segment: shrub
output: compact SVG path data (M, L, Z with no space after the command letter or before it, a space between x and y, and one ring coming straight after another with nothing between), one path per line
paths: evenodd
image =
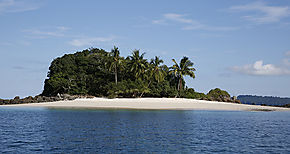
M210 90L207 95L208 97L214 100L219 101L223 101L227 100L227 101L231 100L230 95L229 93L225 91L218 88L217 88Z

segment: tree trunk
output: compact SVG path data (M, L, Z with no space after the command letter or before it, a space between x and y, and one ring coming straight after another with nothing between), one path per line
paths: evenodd
M140 96L140 98L144 95L144 91L143 91ZM150 81L147 87L149 87L151 83L151 79Z
M177 89L179 92L180 84L180 77L178 81L178 85L177 88L179 89Z
M182 87L182 78L180 76L179 83L179 87L180 85L179 91L181 91Z
M117 78L117 67L115 65L115 82L117 85L118 80L117 82L118 79Z
M178 89L178 91L175 97L176 98L180 92L181 88L181 78L180 76L178 83L177 89L178 87L177 91Z

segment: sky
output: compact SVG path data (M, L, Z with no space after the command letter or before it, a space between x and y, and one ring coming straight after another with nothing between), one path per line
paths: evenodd
M109 52L115 46L119 47L122 56L129 56L134 49L140 49L141 52L145 52L145 58L150 59L156 56L160 56L168 66L173 65L172 59L180 60L184 56L188 56L194 64L196 79L185 78L188 87L193 87L195 91L207 93L210 89L219 88L226 90L232 95L249 94L253 95L290 97L290 1L280 0L193 0L174 1L170 0L150 0L144 1L128 0L116 1L110 0L102 1L88 0L84 1L68 0L0 0L0 98L12 98L17 95L22 97L39 95L42 91L49 67L52 60L60 56L92 47L104 49Z

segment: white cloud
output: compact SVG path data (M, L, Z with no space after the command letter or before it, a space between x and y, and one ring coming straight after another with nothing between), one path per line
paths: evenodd
M68 30L69 28L70 30L70 28L62 26L57 27L53 28L53 30L46 30L32 29L28 29L23 31L30 34L30 35L37 36L37 38L45 38L50 36L55 37L61 37L65 36L64 32Z
M8 0L3 0L1 1L0 2L0 14L7 13L23 12L28 11L35 10L40 8L39 4L33 3L28 1L24 1Z
M289 17L290 15L290 8L287 6L269 6L264 3L260 2L254 2L256 3L251 3L246 5L234 6L230 7L230 10L236 11L247 12L252 12L256 14L254 15L250 15L244 16L245 19L260 23L279 22L282 18Z
M109 42L113 41L116 37L114 36L110 36L108 37L89 37L77 39L75 39L69 42L70 45L77 46L77 47L84 46L92 46L100 43Z
M169 14L165 14L163 15L165 19L166 19L179 22L182 23L193 24L197 24L197 22L192 20L192 19L185 18L185 15L178 14L172 13L167 13Z
M286 68L278 67L272 64L263 64L263 62L261 59L260 61L256 61L254 64L250 64L242 66L235 66L231 68L234 71L239 72L244 74L253 75L263 76L280 75L290 75L290 70Z
M47 31L33 30L26 30L24 31L32 34L35 35L50 36L60 37L65 35L64 34L57 32L51 31Z
M186 15L173 13L166 13L168 14L163 14L162 18L157 20L153 20L152 23L155 24L160 24L165 25L169 23L167 22L172 22L182 24L182 30L200 30L217 31L230 31L238 29L238 27L219 27L206 25L201 23L197 21L186 17Z
M60 31L66 31L70 29L71 28L63 26L59 26L55 28L58 29Z
M166 21L161 19L157 20L153 20L152 23L155 24L166 24Z

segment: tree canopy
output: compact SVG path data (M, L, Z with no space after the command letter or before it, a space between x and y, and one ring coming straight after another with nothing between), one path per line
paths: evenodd
M47 77L42 95L47 96L54 96L58 94L83 95L103 96L108 97L139 97L143 95L145 96L168 97L173 97L177 87L175 82L171 82L175 77L169 75L169 70L167 66L162 64L163 60L158 57L156 57L149 62L144 58L145 53L142 53L138 50L134 50L130 56L126 57L122 57L118 48L114 47L110 53L102 49L93 48L74 53L75 54L67 54L52 61Z
M175 74L174 75L178 80L178 86L177 88L179 92L182 90L182 82L184 78L184 76L185 76L189 75L191 78L195 78L195 73L194 75L195 68L193 68L193 62L190 61L188 57L183 57L180 62L179 65L174 58L173 60L172 58L172 60L174 63L175 64L171 67L169 68L171 69L169 73Z
M290 103L290 98L285 98L269 96L262 96L246 95L239 95L238 98L242 103L247 104L264 105L280 106L287 105L287 103L289 107Z
M175 97L179 92L179 97L202 99L208 99L209 97L202 93L195 92L193 88L186 88L185 83L184 76L188 75L192 78L195 78L193 64L188 57L183 57L178 64L173 58L173 66L169 67L163 64L163 61L160 57L156 56L149 61L149 60L145 58L145 53L141 53L140 50L134 50L131 55L124 57L120 56L119 48L115 47L109 52L102 49L94 48L87 49L73 54L65 54L64 56L54 59L50 65L42 96L56 96L57 94L84 95L89 95L101 97L107 97L111 98L118 97ZM212 96L210 91L210 96Z

